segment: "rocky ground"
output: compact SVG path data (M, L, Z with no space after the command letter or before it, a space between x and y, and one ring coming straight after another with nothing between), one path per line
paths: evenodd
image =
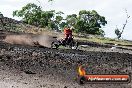
M132 77L132 50L126 49L110 49L110 47L105 47L101 46L95 47L96 46L88 47L80 47L80 50L59 49L59 50L47 48L45 47L41 48L25 45L9 44L2 41L0 41L0 88L132 88L132 82L131 82L127 84L108 84L89 84L87 83L83 85L79 85L76 80L78 76L78 72L77 71L78 67L80 64L85 66L87 74L125 74L130 73Z

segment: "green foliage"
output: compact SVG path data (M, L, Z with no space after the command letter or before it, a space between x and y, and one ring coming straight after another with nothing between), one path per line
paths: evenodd
M3 18L3 15L0 11L0 18Z
M67 24L70 26L75 26L77 22L77 15L75 14L71 14L73 15L67 15L66 20Z
M121 37L121 33L122 34L120 30L117 28L115 30L115 34L116 34L118 39L122 38Z
M5 25L2 19L4 18L2 17L4 17L2 13L0 11L0 28L5 29Z
M70 26L72 26L76 29L73 31L78 32L89 34L93 34L104 35L104 32L101 28L100 30L101 26L105 26L106 23L107 25L107 21L106 21L104 16L100 16L95 10L90 11L84 10L80 10L78 15L74 14L70 15L67 15L66 19L66 23Z
M22 18L25 23L29 23L28 24L37 26L42 27L48 27L52 29L58 30L59 28L59 24L60 26L62 19L63 21L63 17L60 15L64 14L64 13L60 11L56 13L55 10L47 11L42 11L41 7L36 5L37 4L31 3L27 4L26 6L22 7L22 8L21 10L17 10L13 12L13 16L22 17Z
M106 22L105 17L101 16L94 10L90 11L82 10L79 12L79 17L77 18L78 20L77 19L77 24L75 28L79 30L77 31L80 32L91 34L100 34L104 33L100 28L102 27L100 26L105 26L106 23L107 25L107 20Z
M53 15L53 11L42 11L41 7L34 4L34 3L30 3L25 6L21 8L23 9L20 10L17 10L13 12L13 16L22 17L23 21L29 24L37 26L44 27L48 26L49 21L51 21L51 17L52 18L54 14Z
M60 15L64 14L64 13L60 11L55 13L55 12L54 10L54 15L52 20L49 24L49 27L52 29L56 30L63 29L63 24L64 26L63 21L63 17Z
M95 10L90 11L84 10L79 11L79 12L78 16L77 14L66 15L68 16L64 19L62 15L64 14L63 12L59 11L60 12L55 12L55 10L47 11L42 11L41 7L36 5L33 3L29 3L20 10L17 10L13 12L13 16L22 17L23 21L29 24L42 27L49 27L51 29L56 30L63 29L65 25L67 25L74 28L75 30L73 31L78 32L89 34L93 34L104 35L104 31L101 28L103 25L104 27L106 23L107 25L107 21L106 21L104 16L100 16ZM48 0L51 1L53 0Z

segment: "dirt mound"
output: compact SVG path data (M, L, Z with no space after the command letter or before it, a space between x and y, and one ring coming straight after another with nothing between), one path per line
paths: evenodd
M82 64L86 66L86 70L88 74L106 74L110 73L114 74L127 73L132 72L131 68L132 56L132 55L127 53L109 52L90 52L74 50L58 50L47 48L40 48L29 46L17 45L13 45L1 42L0 45L0 75L0 81L11 85L15 87L21 88L21 86L27 86L24 88L107 88L105 87L112 88L130 88L132 87L131 83L127 84L86 84L81 86L77 83L75 79L77 76L77 72L78 64ZM9 88L9 86L5 87L2 88ZM5 84L0 84L0 85L4 85Z
M37 35L29 34L6 34L6 36L4 40L6 42L0 42L0 86L3 88L11 88L9 87L18 88L24 88L22 87L29 88L108 88L131 88L132 86L132 82L128 84L86 84L81 86L77 83L75 79L77 76L78 63L86 66L86 72L89 74L115 74L128 73L132 73L132 55L131 53L129 54L130 51L125 52L122 48L122 53L118 52L114 52L108 51L109 52L95 51L86 51L80 50L60 49L56 50L56 49L45 48L31 47L36 43L38 42L38 44L49 47L51 42L57 40L53 36L44 34ZM93 46L92 42L89 45Z

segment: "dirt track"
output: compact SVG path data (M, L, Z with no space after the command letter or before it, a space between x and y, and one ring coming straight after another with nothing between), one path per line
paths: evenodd
M112 50L111 51L109 47L103 47L101 46L97 48L98 47L91 47L87 48L87 51L79 50L65 50L61 49L57 50L44 47L42 48L35 47L27 45L25 45L9 44L1 41L0 44L0 88L132 88L132 82L128 84L91 84L79 85L76 80L76 79L78 75L77 70L79 65L81 64L86 66L86 70L87 74L109 74L107 73L114 74L119 74L124 73L122 74L132 73L132 51L130 50L117 49L116 51Z

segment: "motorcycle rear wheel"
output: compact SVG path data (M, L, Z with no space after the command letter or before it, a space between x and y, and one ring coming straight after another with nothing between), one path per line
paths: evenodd
M51 44L51 48L54 49L58 49L59 45L55 42L52 42Z

